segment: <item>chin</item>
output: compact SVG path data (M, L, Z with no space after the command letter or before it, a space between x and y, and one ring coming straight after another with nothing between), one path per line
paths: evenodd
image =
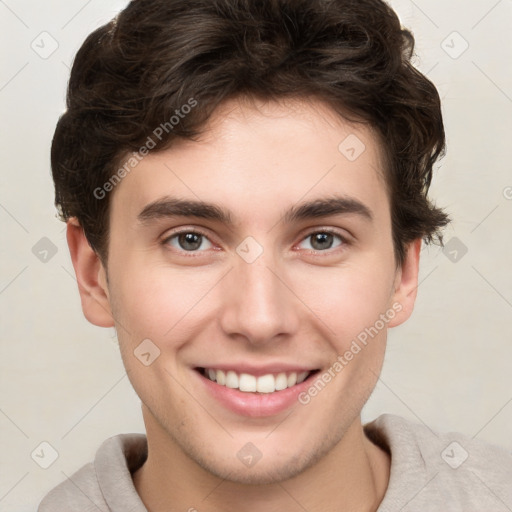
M287 461L279 463L270 461L265 464L260 460L261 467L255 466L251 468L246 468L241 464L235 464L223 465L207 463L206 465L201 464L204 470L217 477L229 482L247 485L269 485L281 483L294 477L301 473L307 468L307 464L296 461Z

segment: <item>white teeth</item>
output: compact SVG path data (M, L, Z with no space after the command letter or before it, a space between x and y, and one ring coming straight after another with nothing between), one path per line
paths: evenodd
M306 371L300 373L294 372L287 374L283 372L276 375L268 374L258 377L245 373L239 375L232 370L225 372L221 370L206 369L204 373L210 380L227 387L245 392L271 393L275 391L279 391L303 382L309 376L310 372Z
M261 393L270 393L276 391L275 377L271 374L266 374L268 375L260 376L257 380L257 391ZM242 391L244 389L240 388Z
M240 391L249 392L255 392L257 387L257 381L256 377L248 374L244 373L240 375L239 380L239 387Z
M297 382L297 373L293 372L287 376L287 386L290 387L294 386Z
M216 375L216 379L217 383L221 385L225 385L226 383L226 376L225 372L221 370L217 370Z
M237 374L233 371L228 371L226 375L226 381L225 386L229 388L238 388L239 386L239 380Z
M302 372L298 374L297 375L297 384L301 383L306 379L309 374L309 372L305 371L306 372Z
M275 389L277 390L281 390L286 389L288 385L287 382L287 377L285 373L279 373L275 379Z

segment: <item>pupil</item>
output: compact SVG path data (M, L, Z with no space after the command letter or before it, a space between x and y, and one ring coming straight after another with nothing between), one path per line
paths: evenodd
M201 235L196 234L192 233L179 234L179 240L180 244L184 249L189 250L193 250L199 248L201 244ZM313 235L313 242L312 244L315 249L321 249L330 248L332 245L332 235L327 233L318 233L315 235Z
M317 234L313 236L313 241L312 246L316 249L321 249L330 248L332 245L332 235L327 233L317 233ZM317 247L314 246L317 245Z
M192 233L186 233L184 234L180 234L179 237L180 246L186 250L193 250L199 248L201 244L201 235L196 234Z

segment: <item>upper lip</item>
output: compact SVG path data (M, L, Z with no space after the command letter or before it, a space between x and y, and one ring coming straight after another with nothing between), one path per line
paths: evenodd
M233 364L233 363L228 364L220 363L216 364L212 363L198 366L197 368L203 368L217 370L221 370L225 372L229 371L233 371L238 374L244 373L256 376L261 376L269 374L289 373L293 372L300 373L305 371L309 372L319 369L309 366L299 365L291 363L275 363L262 366L246 363Z

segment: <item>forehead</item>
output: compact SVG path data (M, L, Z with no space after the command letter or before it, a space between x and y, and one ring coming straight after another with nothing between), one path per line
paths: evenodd
M237 212L235 220L251 219L254 223L268 219L282 206L329 195L346 195L379 208L387 208L387 198L382 151L377 134L367 125L348 122L326 105L318 101L290 100L277 103L235 99L226 102L213 113L198 140L176 140L169 149L145 156L126 176L114 191L111 213L122 210L124 215L135 219L145 205L166 195L170 196L218 203Z

